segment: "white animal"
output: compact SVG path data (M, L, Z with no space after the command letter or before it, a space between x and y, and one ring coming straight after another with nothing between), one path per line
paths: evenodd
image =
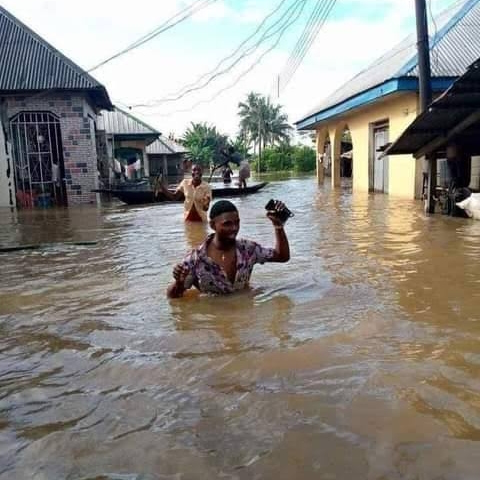
M471 196L461 202L455 204L465 211L469 217L480 221L480 193L472 193Z

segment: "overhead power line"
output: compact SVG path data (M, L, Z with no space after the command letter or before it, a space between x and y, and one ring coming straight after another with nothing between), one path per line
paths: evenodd
M260 64L263 59L273 50L278 46L284 35L290 26L294 24L300 17L305 6L305 2L301 2L295 11L291 12L290 16L279 31L277 31L278 35L274 43L265 51L246 69L239 74L233 82L219 90L217 92L207 99L200 100L190 107L185 109L181 109L165 113L152 113L155 115L164 117L180 113L187 113L193 110L203 104L207 104L212 102L225 92L233 88L248 74L256 67Z
M297 54L302 45L305 41L307 37L309 32L313 26L315 22L315 18L320 10L322 1L317 1L317 2L304 28L300 37L297 41L292 52L291 53L283 70L282 71L282 75L291 65L295 60Z
M198 12L219 0L197 0L175 14L152 31L137 40L125 48L89 69L87 72L89 73L103 66L133 50L143 45L159 35L170 29L189 18Z
M235 50L227 56L220 60L217 64L213 69L197 78L197 80L191 83L186 85L181 89L177 92L168 96L167 98L173 96L183 93L186 90L195 86L200 82L206 78L214 74L222 67L224 63L233 58L239 53L244 46L258 34L271 17L281 9L287 0L282 0L268 15L264 17L260 24L257 27L254 32L241 42Z
M337 0L319 0L311 14L310 18L294 48L285 66L280 75L278 91L284 90L296 72L303 60L306 54L311 47L321 29L325 23L335 5Z
M286 0L282 0L279 6L265 17L255 32L246 39L235 49L233 53L221 60L214 69L200 77L196 81L184 87L177 92L166 97L157 100L153 100L147 103L135 104L131 107L150 107L157 106L163 103L178 101L189 94L200 90L206 87L215 80L222 76L227 74L243 60L248 57L254 54L263 43L278 34L284 27L299 9L303 10L308 0L295 0L275 22L266 29L258 40L244 51L239 56L235 57L248 42L258 33L268 20L284 4ZM223 68L220 67L233 57L233 60Z

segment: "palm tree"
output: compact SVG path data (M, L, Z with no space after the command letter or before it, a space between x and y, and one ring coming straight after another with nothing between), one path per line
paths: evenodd
M288 123L288 118L286 114L282 113L282 106L272 104L269 98L263 96L257 93L249 93L245 102L240 102L238 106L239 110L240 124L240 134L250 146L253 142L254 154L258 147L259 167L261 162L262 150L268 145L273 145L277 143L288 141L291 127Z
M254 153L256 153L256 148L259 137L259 117L261 96L256 93L252 92L249 93L245 102L240 102L238 106L240 119L240 136L244 138L245 142L250 146L253 142Z

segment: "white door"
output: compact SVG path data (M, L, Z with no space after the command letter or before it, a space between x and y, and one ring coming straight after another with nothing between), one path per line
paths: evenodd
M374 160L373 164L374 191L384 193L388 192L388 157L381 157L382 153L381 148L387 144L388 140L388 127L385 126L380 128L376 128L374 131L374 149L373 156Z

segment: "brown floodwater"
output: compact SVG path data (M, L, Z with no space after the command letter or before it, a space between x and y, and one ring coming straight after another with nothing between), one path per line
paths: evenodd
M184 226L180 203L131 208L117 203L99 207L0 214L0 245L44 244L44 248L0 254L0 479L143 479L308 479L448 480L479 479L480 466L480 222L439 216L425 218L420 204L379 195L352 194L348 184L333 192L328 185L319 188L312 177L272 182L262 193L237 200L242 220L241 234L267 245L273 241L272 229L262 210L269 197L282 198L297 215L286 224L293 256L289 264L257 266L252 279L252 290L224 298L193 295L169 303L164 294L174 262L206 235L206 228Z

